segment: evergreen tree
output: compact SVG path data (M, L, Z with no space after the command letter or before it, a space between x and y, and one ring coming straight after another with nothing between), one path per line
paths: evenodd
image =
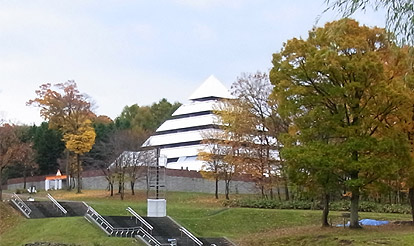
M64 143L62 140L62 135L60 131L52 129L49 129L49 124L46 122L42 122L40 126L33 126L32 128L34 132L33 139L33 148L35 151L35 160L39 167L39 174L43 175L55 173L59 167L58 159L62 157L63 152L65 148Z

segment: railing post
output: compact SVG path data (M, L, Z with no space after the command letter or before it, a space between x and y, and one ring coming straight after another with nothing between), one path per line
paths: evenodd
M48 193L47 196L58 209L65 215L67 214L67 210L65 208L64 209L62 205L58 203L56 199L54 198Z
M30 215L32 211L21 199L16 193L13 193L11 201L20 209L27 218L30 218Z

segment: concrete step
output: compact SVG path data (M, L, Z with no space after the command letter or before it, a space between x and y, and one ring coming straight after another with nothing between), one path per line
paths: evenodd
M194 242L186 236L181 234L180 226L169 217L143 217L149 224L153 226L152 236L156 239L163 244L168 244L168 239L177 239L177 245L184 246L195 246ZM103 216L114 228L119 228L134 227L141 226L140 222L136 223L135 217L125 216ZM205 246L215 245L220 246L234 246L234 244L225 238L199 238Z
M32 219L38 218L61 217L65 216L51 201L23 201L32 211L30 215L31 220ZM68 212L66 216L82 216L86 213L87 207L81 202L59 202ZM13 205L14 208L20 211L20 210Z
M68 212L66 216L84 216L87 210L87 207L81 202L59 202L67 211Z
M130 216L102 216L115 228L125 228L138 227L140 226L140 222L136 223L136 221L134 217L131 218Z
M62 217L63 213L55 207L53 203L49 201L27 201L25 202L33 212L30 214L30 218L41 218L58 217Z

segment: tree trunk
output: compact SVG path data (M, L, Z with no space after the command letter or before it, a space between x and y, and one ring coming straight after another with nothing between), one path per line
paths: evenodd
M350 219L350 228L363 228L359 225L358 216L359 204L359 200L360 192L359 187L353 187L352 189L351 187L352 197L351 195ZM352 176L351 174L351 178L352 180Z
M81 171L80 166L81 168L80 159L80 155L78 154L76 154L77 170L77 193L81 193Z
M260 185L262 199L266 198L265 197L264 189L264 185L262 183L261 186Z
M288 184L287 183L287 179L284 183L285 196L285 200L288 201L290 200L289 191Z
M3 167L0 167L0 202L2 202L2 177Z
M279 183L277 186L277 190L278 200L281 201L282 200L281 197Z
M230 184L230 180L226 180L225 183L225 196L226 200L229 200L229 194Z
M130 181L131 191L132 191L132 195L135 195L134 189L135 181Z
M122 179L121 186L121 200L124 200L125 183L124 176L125 176L123 172L122 174L121 181Z
M111 182L109 183L110 191L110 195L112 198L113 194L113 182Z
M220 198L218 196L218 194L219 180L217 176L215 179L215 199L216 199Z
M326 192L325 191L323 202L324 202L323 206L322 223L322 227L327 227L331 225L328 222L329 209L330 199L330 194Z
M26 190L26 183L27 169L26 165L24 165L23 174L23 178L24 184L23 185L23 189Z
M119 175L118 190L118 194L121 194L122 188L122 183L121 178L122 180L122 176L120 173Z
M356 186L355 184L350 188L352 193L351 197L350 214L350 228L363 228L359 225L358 216L359 204L360 190L360 186ZM357 181L359 177L359 171L355 170L357 171L353 171L350 173L350 177L351 181ZM359 155L357 151L352 152L352 158L354 161L358 161L358 155ZM354 120L357 121L357 120L358 119Z
M412 225L414 225L414 187L410 187L412 188L409 188L409 199L411 207L411 212L412 218L413 222L412 220Z
M69 169L70 169L69 156L69 152L70 151L66 150L66 173L67 177L66 180L67 190L71 190L71 185L70 181L71 177Z

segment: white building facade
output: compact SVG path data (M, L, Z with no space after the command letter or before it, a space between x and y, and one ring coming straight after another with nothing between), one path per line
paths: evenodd
M217 109L221 100L226 99L231 99L232 97L226 87L216 78L212 75L206 80L202 84L199 88L195 90L189 98L189 103L184 104L177 109L172 115L170 119L164 122L156 131L156 133L144 142L143 147L156 147L160 148L160 155L167 157L167 168L172 169L182 169L200 171L204 165L203 161L196 159L199 151L204 150L205 146L201 142L204 136L218 128L219 117L212 112Z

